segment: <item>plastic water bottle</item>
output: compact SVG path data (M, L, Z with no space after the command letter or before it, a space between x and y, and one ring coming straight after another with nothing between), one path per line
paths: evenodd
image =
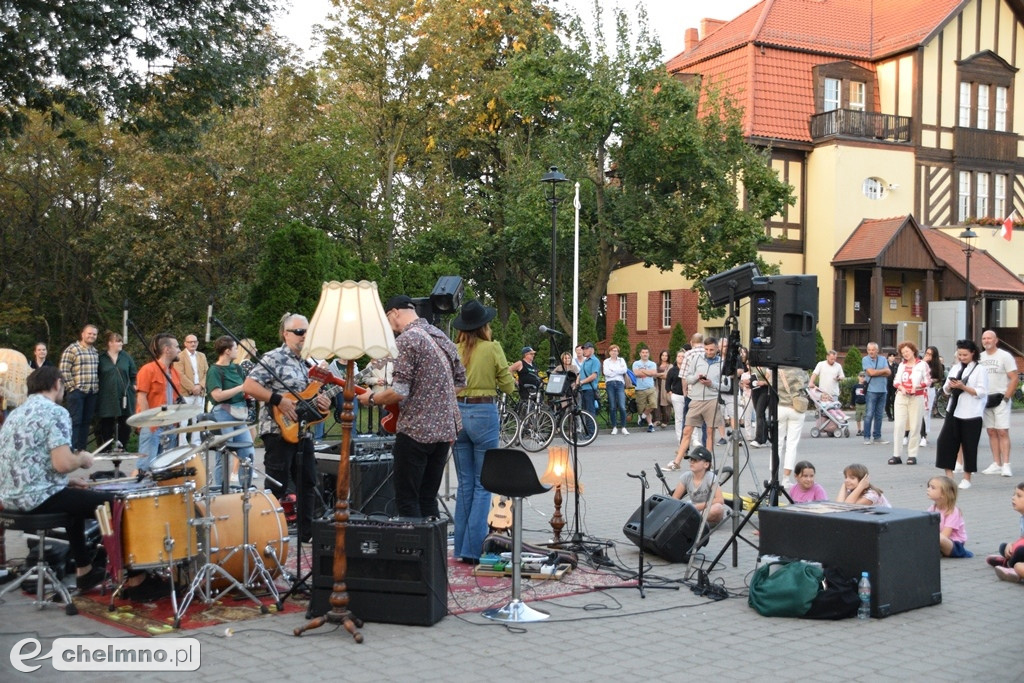
M871 615L871 585L869 579L868 572L863 571L858 584L858 594L860 601L857 615L858 619L865 620L869 619Z

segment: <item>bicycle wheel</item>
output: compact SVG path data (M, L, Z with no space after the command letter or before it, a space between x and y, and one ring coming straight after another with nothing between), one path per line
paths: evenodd
M937 393L935 404L935 416L943 419L946 417L949 398L945 393L940 390Z
M521 425L519 416L510 410L500 416L499 431L499 446L503 448L512 447L516 444L519 438L520 426Z
M527 414L522 420L519 433L519 442L522 448L530 452L537 452L547 447L553 438L555 431L554 419L550 412L543 410L534 410Z
M572 433L574 417L575 417L575 426L578 446L586 446L594 442L597 436L597 426L596 421L593 416L584 411L575 416L571 411L565 413L560 422L560 434L562 439L568 444L572 444Z

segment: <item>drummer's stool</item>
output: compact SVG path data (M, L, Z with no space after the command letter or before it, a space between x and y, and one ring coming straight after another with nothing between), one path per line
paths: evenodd
M46 534L54 528L65 527L70 523L69 515L62 513L35 514L5 510L0 512L0 525L6 530L11 530L36 533L39 539L37 547L38 555L36 564L30 567L26 573L0 591L0 599L9 592L18 588L24 583L33 578L36 582L36 593L34 603L39 610L48 604L45 598L45 586L48 581L55 589L55 598L58 594L63 601L67 615L77 614L77 609L72 600L70 592L58 576L54 569L50 567L45 558Z

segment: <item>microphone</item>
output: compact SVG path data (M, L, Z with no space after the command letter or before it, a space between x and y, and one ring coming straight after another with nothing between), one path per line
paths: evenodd
M128 339L128 329L129 303L128 299L125 299L123 303L123 309L122 340L127 341Z
M544 325L539 325L539 331L544 334L550 334L562 336L565 336L565 333L559 331L548 327Z
M205 342L208 343L210 342L211 330L211 323L213 307L213 296L210 296L208 304L208 308L205 331Z

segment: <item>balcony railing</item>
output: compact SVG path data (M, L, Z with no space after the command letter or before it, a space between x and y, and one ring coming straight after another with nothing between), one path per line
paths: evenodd
M840 136L903 143L911 142L911 118L909 117L847 109L837 109L828 112L812 115L810 121L810 131L812 139L816 140L832 136Z

